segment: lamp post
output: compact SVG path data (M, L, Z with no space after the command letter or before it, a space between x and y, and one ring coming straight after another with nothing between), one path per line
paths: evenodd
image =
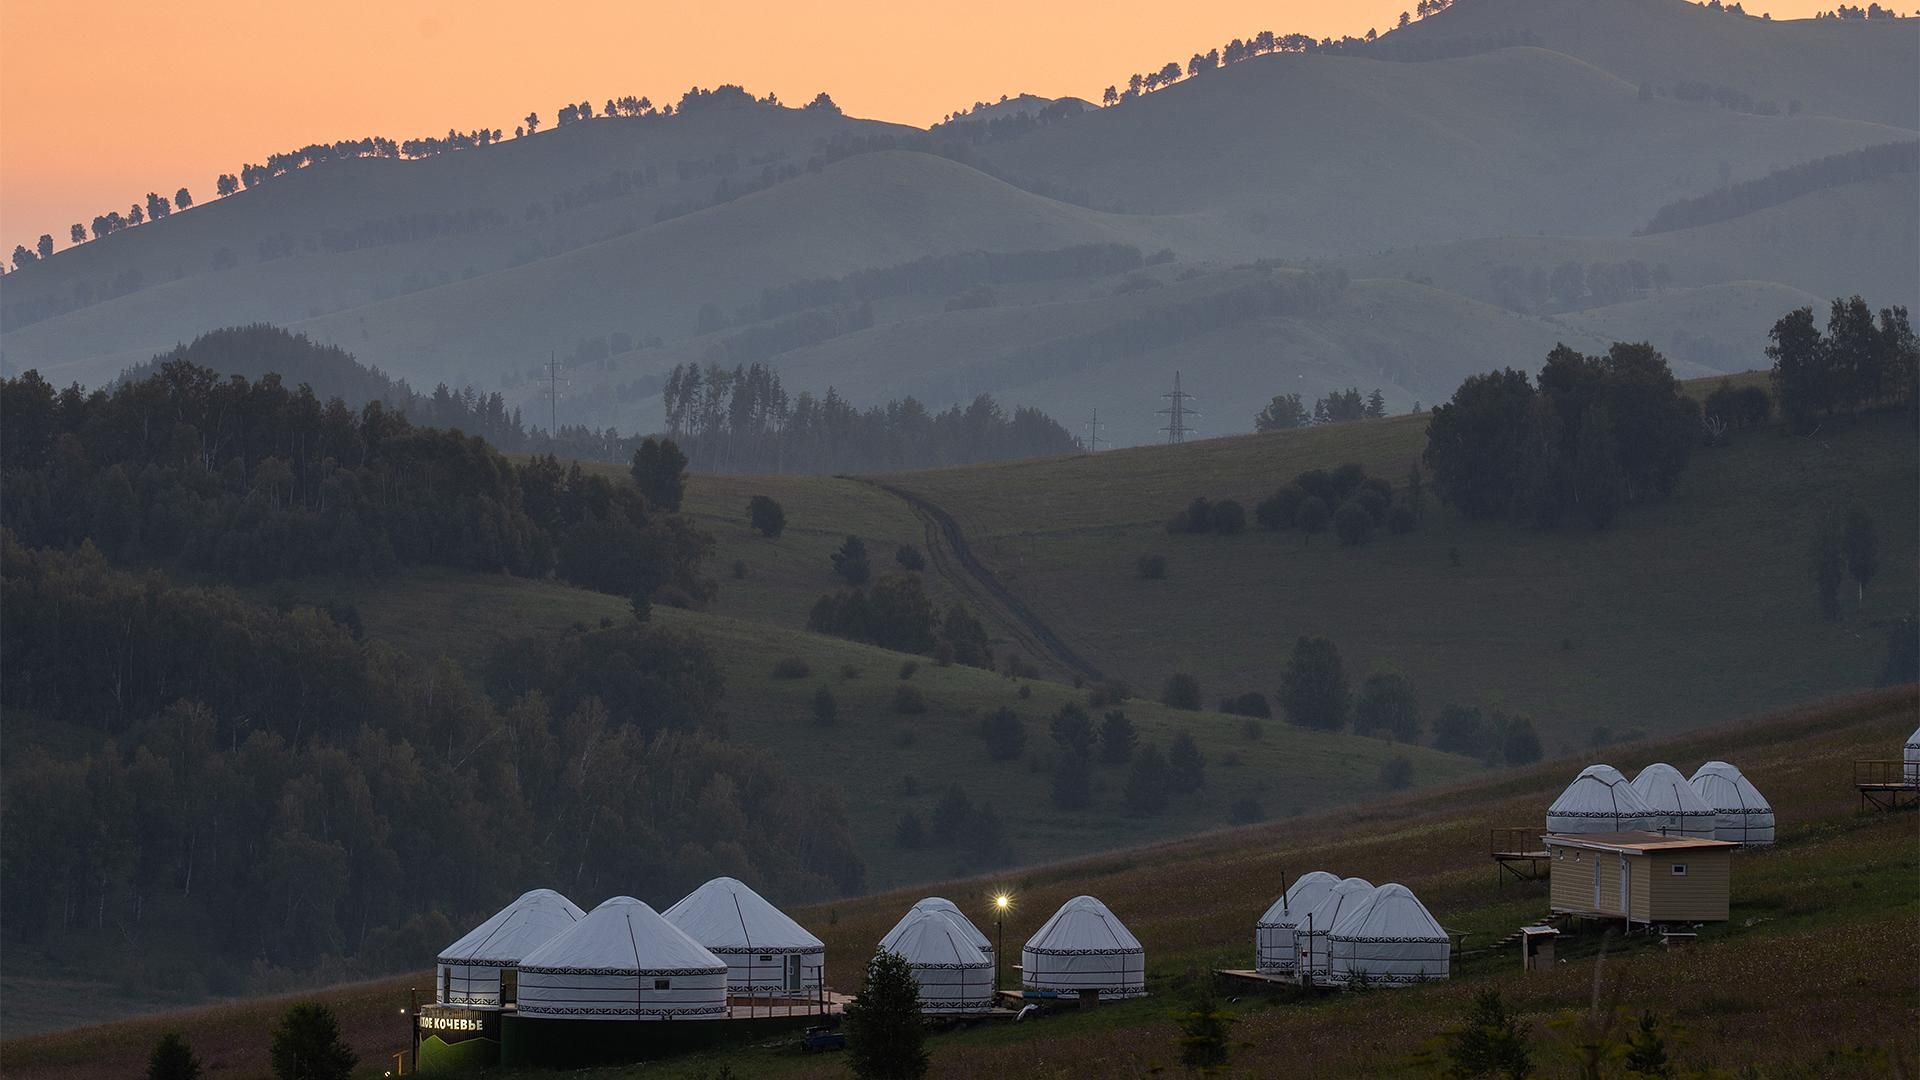
M996 895L993 899L996 916L997 941L996 946L994 988L997 997L1001 962L1004 954L1004 917L1010 905L1010 896L1004 892Z

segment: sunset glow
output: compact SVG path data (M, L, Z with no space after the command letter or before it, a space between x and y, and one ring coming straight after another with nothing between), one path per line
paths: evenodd
M852 115L924 125L974 102L1022 92L1097 98L1107 84L1263 29L1334 37L1390 28L1405 4L1399 0L1227 0L1188 6L1138 2L1037 5L991 0L962 7L854 0L824 7L752 4L725 10L694 6L464 4L349 0L312 7L278 4L173 9L113 0L7 0L0 4L0 38L8 47L0 79L0 232L10 244L49 231L64 248L68 224L185 185L202 202L212 199L215 175L304 143L380 134L398 139L486 125L509 132L532 109L548 124L561 103L636 94L670 102L689 86L732 82L796 105L825 89ZM1819 5L1805 0L1767 5L1776 17L1808 17Z

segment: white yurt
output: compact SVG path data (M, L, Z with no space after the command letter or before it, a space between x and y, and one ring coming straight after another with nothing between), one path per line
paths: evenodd
M879 947L884 950L891 948L894 937L914 920L917 915L930 911L944 914L960 928L968 941L991 960L995 951L992 941L971 922L952 901L939 897L927 897L915 903L909 911L882 940Z
M668 922L644 902L621 895L605 901L574 925L523 958L519 969L518 1014L523 1017L620 1020L719 1019L727 1017L727 963Z
M1920 728L1917 728L1907 739L1904 746L1904 783L1910 787L1920 787Z
M436 1001L440 1004L491 1007L513 1002L515 995L515 970L523 957L582 919L585 913L564 896L547 888L528 891L442 951L438 957ZM503 971L508 972L503 994Z
M1144 996L1144 949L1122 922L1100 901L1087 895L1068 900L1024 945L1022 956L1025 989L1073 994L1096 990L1101 998L1124 998Z
M1704 800L1684 775L1666 763L1656 763L1641 770L1632 781L1631 788L1656 815L1655 830L1669 836L1701 839L1714 839L1717 828L1717 815L1714 807Z
M1734 765L1721 761L1709 761L1696 770L1688 783L1714 811L1716 819L1714 839L1757 846L1774 844L1776 819L1770 804Z
M920 1012L927 1014L979 1013L993 1009L994 961L971 941L966 929L945 909L914 910L889 934L881 950L896 953L909 964L920 987Z
M1547 813L1546 828L1549 833L1605 833L1654 829L1658 817L1635 792L1624 776L1610 765L1598 764L1585 768L1550 807Z
M728 991L735 996L816 995L822 986L825 950L823 942L744 884L730 876L710 880L662 913L662 917L729 964Z
M1451 939L1411 890L1395 882L1375 889L1344 915L1328 935L1329 962L1325 979L1336 987L1359 984L1397 986L1430 981L1445 981L1449 975Z
M1298 971L1299 955L1296 932L1306 913L1319 903L1341 880L1335 875L1324 871L1314 871L1297 878L1261 917L1256 925L1255 971L1265 974L1290 974Z
M1327 892L1320 902L1302 916L1295 931L1300 957L1300 969L1302 976L1322 981L1328 975L1330 959L1329 935L1344 916L1356 909L1374 890L1374 886L1363 878L1351 877L1341 880Z

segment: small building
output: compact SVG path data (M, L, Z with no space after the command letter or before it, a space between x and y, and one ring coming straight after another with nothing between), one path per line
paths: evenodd
M1330 934L1342 918L1357 908L1376 889L1369 881L1355 876L1342 880L1326 893L1318 904L1305 913L1294 932L1299 948L1299 971L1303 982L1325 981L1330 971Z
M974 944L957 913L938 908L914 910L888 934L880 950L895 953L908 963L919 986L919 1009L925 1015L977 1014L992 1011L995 973L993 959Z
M742 882L729 876L710 880L662 913L661 917L728 964L727 990L734 997L803 997L820 993L823 984L825 949L823 942Z
M1753 846L1772 845L1775 841L1776 820L1774 811L1766 799L1735 765L1716 760L1704 763L1688 782L1717 815L1713 838Z
M1652 830L1666 835L1714 839L1717 825L1716 809L1706 802L1683 774L1667 763L1656 763L1641 770L1631 783L1632 790L1657 814Z
M1295 935L1305 916L1341 881L1336 875L1323 871L1313 871L1294 881L1257 921L1255 937L1255 972L1268 975L1292 975L1299 969L1299 946Z
M1642 831L1610 833L1548 834L1542 838L1551 856L1551 911L1588 918L1623 919L1630 924L1681 923L1728 920L1730 892L1730 853L1740 845L1724 840L1668 836Z
M550 1018L578 1025L586 1021L650 1022L723 1019L728 1015L727 964L638 899L622 896L607 900L569 928L523 958L519 970L518 1017Z
M1024 989L1067 996L1094 996L1103 1000L1145 996L1144 949L1118 917L1096 898L1082 895L1066 902L1025 944L1022 956Z
M516 969L521 958L584 918L584 912L562 895L548 888L528 891L442 951L437 958L435 1004L493 1008L514 1004L516 993Z

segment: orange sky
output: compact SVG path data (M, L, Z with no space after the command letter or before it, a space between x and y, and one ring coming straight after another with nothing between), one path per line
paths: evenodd
M181 6L142 0L0 0L0 253L49 231L64 249L69 224L184 185L203 201L212 198L215 175L304 143L377 134L397 138L489 125L509 131L532 108L548 126L560 103L633 94L674 101L687 86L736 82L797 105L824 88L852 115L925 124L956 108L1006 93L1096 96L1108 83L1262 29L1330 36L1387 28L1412 0L1107 0L977 0L964 4L903 0L840 0L814 4L696 3L343 0ZM1803 18L1828 0L1762 0L1749 8Z

